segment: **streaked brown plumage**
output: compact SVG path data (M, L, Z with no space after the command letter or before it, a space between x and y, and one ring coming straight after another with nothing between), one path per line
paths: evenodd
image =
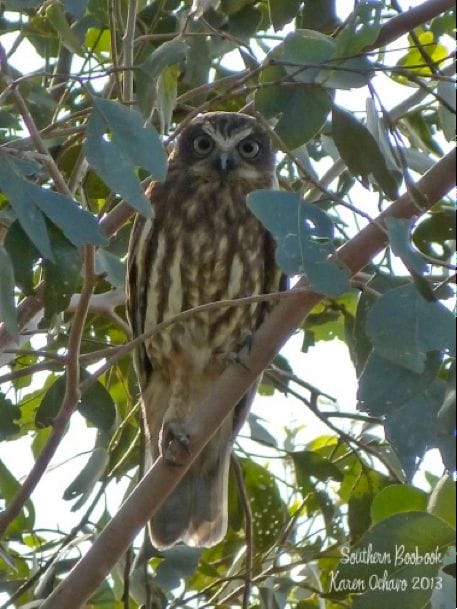
M275 262L275 245L272 237L246 207L246 195L255 189L272 187L274 179L274 157L268 136L251 116L233 113L208 113L197 118L184 129L170 158L168 177L164 184L154 184L148 193L155 213L152 221L139 216L135 220L129 251L128 270L128 315L135 336L152 329L160 322L199 305L225 299L233 299L278 291L282 286L281 274ZM223 308L195 315L184 322L173 325L137 349L134 360L141 391L151 459L155 459L162 452L168 459L167 447L171 439L180 436L182 420L199 402L227 365L229 355L240 350L246 339L260 325L269 306L265 304L255 304L245 307ZM210 546L219 542L225 534L227 526L227 492L230 455L234 439L244 421L256 390L254 386L238 405L233 416L226 420L174 492L150 523L151 539L157 548L166 548L180 541L195 546Z

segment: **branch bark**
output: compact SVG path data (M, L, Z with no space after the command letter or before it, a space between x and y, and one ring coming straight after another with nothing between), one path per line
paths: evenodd
M220 424L301 323L303 319L323 297L313 292L300 292L297 297L284 300L274 310L256 334L251 348L245 357L243 366L232 364L213 386L199 406L188 418L186 428L191 440L190 453L182 455L184 465L180 467L172 466L158 459L107 526L83 559L76 565L69 575L42 604L40 609L79 609L98 587L137 534L173 490L197 456L217 430ZM349 268L353 275L362 270L386 245L386 233L378 227L389 217L402 218L418 217L450 191L455 183L455 166L456 154L454 150L440 161L418 182L417 187L423 194L429 205L420 210L407 193L378 217L376 223L368 226L338 251L338 259ZM302 281L298 285L301 291L307 285Z
M383 26L377 39L372 46L365 50L373 50L385 46L413 30L420 25L428 21L447 11L452 10L455 6L454 0L428 0L419 6L411 9L392 19Z

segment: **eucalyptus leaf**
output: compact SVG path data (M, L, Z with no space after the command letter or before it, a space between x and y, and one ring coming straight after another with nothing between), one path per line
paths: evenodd
M273 26L276 31L280 30L296 16L302 0L268 0L268 5L270 17Z
M404 609L416 609L426 606L433 592L433 585L427 589L413 589L412 582L415 577L429 579L437 576L440 568L439 554L452 544L456 533L446 523L425 512L412 512L393 516L378 523L365 534L358 544L350 549L348 556L354 556L370 548L381 558L379 562L356 560L351 561L346 559L336 568L334 581L335 586L342 581L364 582L364 594L354 596L353 605L355 609L390 609L395 606ZM380 587L386 572L388 580L407 581L406 589L385 590ZM415 564L410 557L431 556L435 554L437 558L428 560L426 564Z
M163 181L166 175L167 163L165 151L156 130L152 127L144 127L141 114L134 110L129 110L116 102L94 97L92 113L87 126L84 148L89 162L97 173L115 193L119 194L140 213L146 216L152 216L152 208L134 171L138 166L148 170L154 180Z
M4 322L7 330L16 343L19 339L19 335L14 294L15 281L13 267L10 257L4 246L0 243L0 321Z
M397 199L399 185L395 177L389 169L386 161L375 139L365 126L356 119L350 112L334 106L333 111L333 132L334 140L342 158L352 173L361 178L366 187L371 176L373 176L379 186L390 199Z
M248 205L251 210L277 239L278 245L276 256L278 264L287 275L306 275L310 283L310 287L317 292L336 297L350 288L348 272L334 263L328 261L328 256L336 250L333 243L334 231L333 224L328 215L315 206L303 202L298 194L275 191L255 191L248 196Z
M407 285L388 292L379 299L370 310L367 320L367 330L374 347L379 355L400 366L417 374L424 373L428 353L434 351L441 351L448 350L454 356L456 348L454 328L455 320L454 316L448 309L438 302L429 302L424 299L414 285Z

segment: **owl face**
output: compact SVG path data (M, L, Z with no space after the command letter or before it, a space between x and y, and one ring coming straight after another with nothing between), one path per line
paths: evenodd
M187 172L210 181L230 181L242 179L255 180L266 175L271 175L274 170L275 156L269 137L265 130L260 127L254 118L244 114L216 112L202 115L196 118L183 132L179 138L172 158L175 163L185 167Z

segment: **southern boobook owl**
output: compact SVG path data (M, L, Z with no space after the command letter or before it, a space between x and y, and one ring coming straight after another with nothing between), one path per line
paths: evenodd
M148 192L154 212L153 219L136 217L130 243L128 262L128 313L134 336L150 331L159 323L196 306L226 299L235 299L283 290L283 278L275 262L275 244L273 238L250 212L246 204L246 196L254 190L271 188L274 182L275 158L267 132L252 117L239 113L206 113L193 120L182 132L169 159L169 172L165 183L154 183ZM248 335L254 332L262 322L269 306L264 303L240 307L225 308L197 314L183 322L174 324L145 342L134 354L134 362L140 385L149 453L152 460L165 453L171 439L180 437L182 421L198 404L229 362L229 355L240 350ZM164 549L182 541L190 546L209 547L221 541L227 530L227 500L230 457L234 439L244 421L257 389L252 387L207 446L176 489L149 523L151 539L156 548Z

